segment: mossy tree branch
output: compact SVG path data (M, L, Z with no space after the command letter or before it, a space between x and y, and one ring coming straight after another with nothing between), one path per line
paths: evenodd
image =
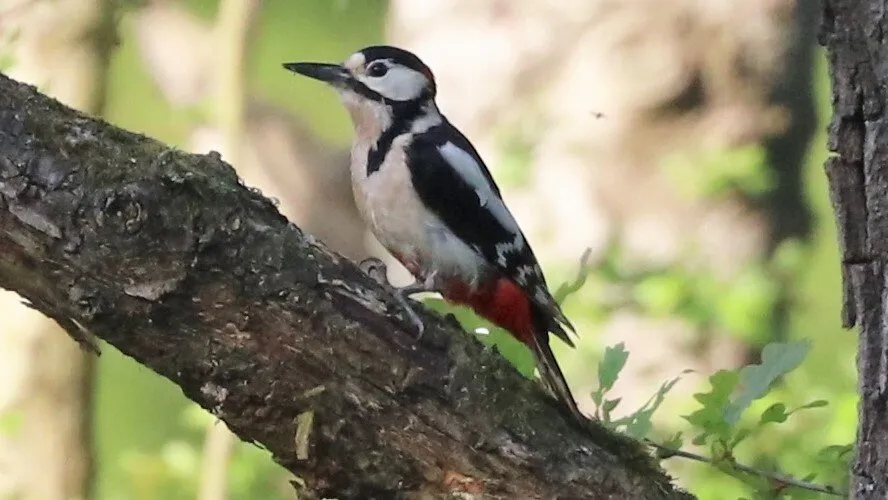
M82 115L10 79L0 76L0 286L16 291L78 339L90 332L177 384L187 396L222 419L242 439L266 447L278 462L307 482L309 495L349 498L390 498L412 491L442 495L461 490L501 498L691 498L676 490L640 445L592 426L585 430L571 425L534 383L519 376L495 351L487 350L451 323L426 313L427 333L416 343L389 292L283 218L269 201L240 183L233 169L214 155L190 155Z

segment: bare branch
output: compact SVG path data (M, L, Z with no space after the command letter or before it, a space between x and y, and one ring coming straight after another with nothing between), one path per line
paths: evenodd
M788 487L795 487L810 491L841 497L847 496L836 488L828 485L824 485L798 479L791 476L759 469L734 461L726 463L705 456L679 449L674 449L646 439L647 444L656 449L659 457L665 459L676 457L683 458L718 467L726 465L729 470L764 478L770 482L775 491L779 491Z

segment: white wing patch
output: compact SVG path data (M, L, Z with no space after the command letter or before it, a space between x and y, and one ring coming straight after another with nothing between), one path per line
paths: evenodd
M496 248L499 258L500 264L505 266L506 253L511 250L515 250L523 246L523 238L517 223L503 202L495 192L485 176L481 168L471 154L451 142L447 142L438 148L441 155L469 185L473 187L478 195L481 205L491 212L500 224L514 236L512 241L499 243Z
M481 168L471 154L451 142L447 142L438 148L441 155L478 194L481 201L481 206L487 206L491 199L496 199L495 195ZM517 225L505 209L501 202L503 212L494 214L502 225L510 230L517 230Z

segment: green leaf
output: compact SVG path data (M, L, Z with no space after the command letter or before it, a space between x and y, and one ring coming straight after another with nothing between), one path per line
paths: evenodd
M573 282L566 282L561 285L553 295L557 303L561 304L568 297L578 292L585 284L594 269L589 262L592 250L591 248L587 248L582 255L580 259L580 267L577 276Z
M662 443L662 446L674 450L678 450L682 448L684 444L683 433L680 431L675 433L672 437Z
M769 423L782 423L786 421L789 415L786 410L786 406L782 403L774 403L761 414L759 425L763 425Z
M612 388L625 365L630 353L626 350L623 342L610 346L605 349L603 358L598 367L598 376L599 390L606 392Z
M849 444L847 445L831 445L824 447L817 452L818 457L828 460L841 459L845 458L853 453L854 449L854 445Z
M829 402L825 400L815 400L794 409L789 413L794 413L801 410L812 409L828 406Z
M638 410L629 416L625 431L629 435L639 439L646 437L652 426L652 419L653 415L663 402L666 396L680 379L681 375L663 383L654 395ZM688 373L687 369L682 374Z
M752 434L751 429L744 429L737 431L730 443L728 447L731 451L738 445Z
M610 399L605 401L603 405L603 410L608 413L612 412L617 406L621 400L623 398L618 398L614 399Z
M696 446L700 446L705 445L709 437L709 433L702 433L702 434L695 436L692 440L692 444Z
M735 461L733 457L730 453L729 443L724 440L719 438L714 440L710 445L710 451L712 456L713 464L721 467L733 465Z
M724 418L725 409L730 401L730 396L739 381L739 376L737 372L724 370L720 370L709 378L711 390L705 393L698 393L693 396L703 406L696 411L683 417L687 421L698 430L704 431L702 436L697 436L703 440L698 443L696 438L694 444L704 444L710 433L726 440L730 435L730 429Z
M611 414L613 410L617 407L622 398L617 398L615 399L611 399L605 400L602 406L603 415L602 416L605 423L611 422Z
M799 366L808 353L811 347L808 341L797 341L786 343L773 343L766 345L762 353L762 360L761 364L748 365L740 371L740 385L742 389L736 399L729 404L724 413L724 420L730 426L735 425L739 420L743 412L756 400L765 395L774 381Z

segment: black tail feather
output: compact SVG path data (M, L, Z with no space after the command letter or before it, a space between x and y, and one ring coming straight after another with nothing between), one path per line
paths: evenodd
M565 404L573 417L581 424L586 422L590 419L581 412L549 345L549 341L548 332L542 331L534 336L534 344L533 349L540 373L545 383L553 391L557 398Z

